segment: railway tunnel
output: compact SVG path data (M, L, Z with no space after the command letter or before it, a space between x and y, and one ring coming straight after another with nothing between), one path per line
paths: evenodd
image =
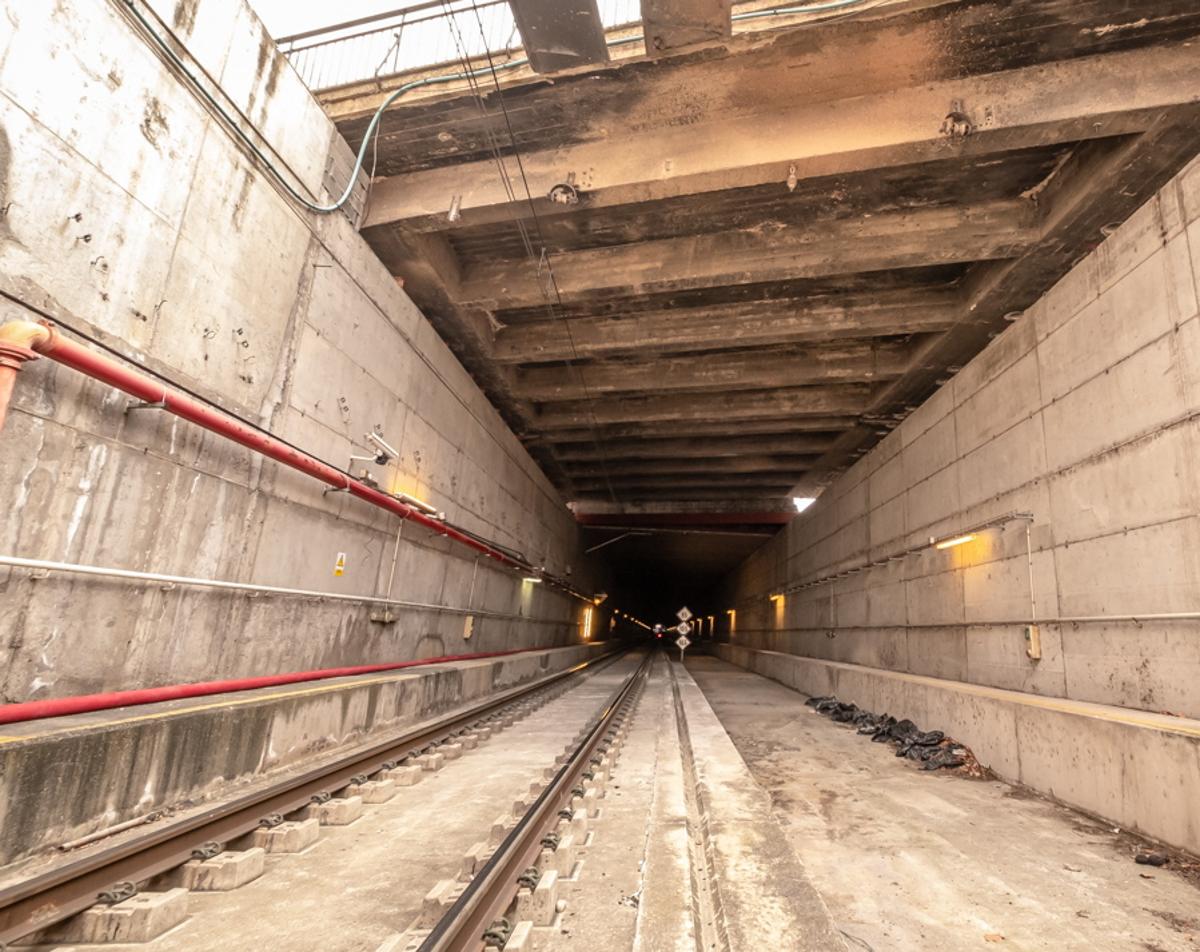
M821 0L449 0L318 5L259 0L0 1L0 948L141 950L717 950L1192 950L1200 940L1200 14L1194 0Z

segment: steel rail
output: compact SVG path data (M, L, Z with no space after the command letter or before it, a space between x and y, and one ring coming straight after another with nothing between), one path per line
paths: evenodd
M528 867L533 866L542 848L541 839L556 823L559 810L570 802L575 786L612 723L622 712L629 709L638 688L647 678L656 653L649 650L642 662L611 698L566 762L497 848L495 852L421 944L417 952L476 952L481 947L483 934L511 903L518 887L517 880Z
M420 751L519 699L622 655L619 649L522 686L491 696L485 701L355 750L348 756L281 779L278 783L211 805L196 813L156 825L142 834L95 851L14 884L0 888L0 947L53 925L96 904L100 893L122 882L139 882L177 867L192 858L192 851L211 841L224 843L259 828L264 817L296 811L314 801L312 797L346 787L357 775L375 773L387 763Z

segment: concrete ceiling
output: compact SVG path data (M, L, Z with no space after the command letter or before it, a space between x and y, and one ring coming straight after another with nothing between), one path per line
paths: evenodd
M407 96L385 115L363 234L466 365L564 494L582 513L689 513L694 526L716 512L779 513L794 493L810 494L864 453L1099 242L1110 224L1124 220L1200 148L1200 7L1192 0L927 0L869 5L836 19L789 25L768 18L756 32L729 35L727 2L645 0L647 43L607 58L577 21L559 45L547 0L513 0L520 27L546 50L577 48L577 57L540 57L541 74L525 68L478 80L478 88ZM380 87L373 84L324 94L325 105L356 149ZM570 183L579 192L576 204L555 203L550 191Z

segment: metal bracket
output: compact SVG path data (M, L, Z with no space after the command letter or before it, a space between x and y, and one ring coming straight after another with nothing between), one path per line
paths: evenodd
M149 409L166 409L167 405L165 397L158 402L130 402L126 408L126 412Z
M97 896L97 901L104 904L113 905L133 897L139 892L134 882L122 881L101 892Z
M493 922L488 930L484 932L482 939L486 947L491 948L502 949L507 943L513 931L513 925L504 917Z
M224 847L221 843L214 841L209 841L196 848L191 851L191 858L197 860L206 860L215 857L224 851Z
M536 867L530 866L517 879L517 885L534 890L540 881L541 873Z
M549 192L547 198L553 203L571 206L579 204L579 191L575 184L576 180L575 172L569 173L565 182L554 185Z
M974 124L966 113L963 101L958 99L951 101L950 110L940 126L940 133L950 139L962 139L968 137L974 130Z

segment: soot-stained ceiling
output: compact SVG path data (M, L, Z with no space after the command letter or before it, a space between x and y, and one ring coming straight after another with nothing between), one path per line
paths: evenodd
M637 515L641 530L672 528L672 533L625 535L602 550L634 566L668 552L685 561L693 579L718 576L786 518L792 496L813 494L902 420L1149 197L1198 150L1200 7L1190 0L1135 5L1119 0L936 0L871 4L813 23L766 18L754 32L729 34L726 3L701 3L707 17L698 29L693 0L649 2L646 45L605 55L575 20L558 45L546 0L512 0L522 32L537 50L577 49L576 58L536 55L535 65L401 99L384 115L363 234L464 363L576 511L614 527L589 530L593 545L613 538ZM323 99L351 147L358 147L384 82L326 92ZM702 537L679 528L746 533Z

